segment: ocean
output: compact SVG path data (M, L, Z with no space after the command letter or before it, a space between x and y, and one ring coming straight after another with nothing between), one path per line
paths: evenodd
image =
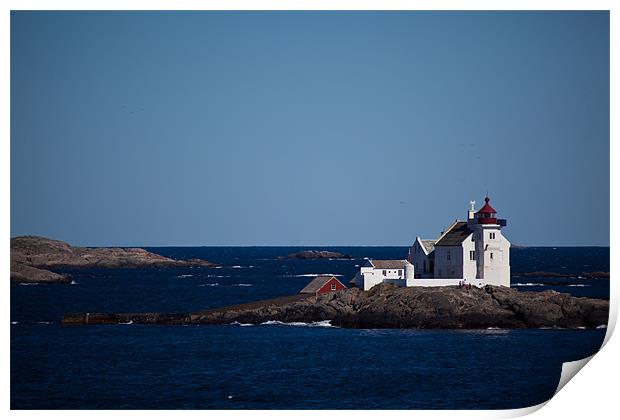
M11 409L489 409L520 408L542 403L552 396L558 384L562 363L587 357L600 349L606 329L584 330L541 329L527 330L360 330L330 327L329 323L202 326L105 325L64 327L58 322L66 312L187 312L294 294L318 274L335 274L347 285L366 257L392 259L406 256L406 247L174 247L146 249L175 258L202 258L225 265L221 268L168 268L96 270L67 270L73 277L73 284L11 285ZM522 290L555 290L581 296L609 299L609 279L583 279L578 273L609 270L609 247L542 248L515 248L511 250L512 287ZM354 259L310 260L282 260L277 257L306 249L327 249L353 255ZM548 278L518 275L535 271L557 272L567 276Z

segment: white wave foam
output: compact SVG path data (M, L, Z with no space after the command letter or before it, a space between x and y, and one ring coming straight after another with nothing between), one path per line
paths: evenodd
M18 285L23 286L35 286L40 284L38 283L18 283Z
M248 323L241 323L237 321L235 321L229 324L230 325L235 325L244 327L253 326L254 326L254 324Z
M229 278L232 276L228 275L207 275L208 278Z
M46 321L39 321L37 322L36 323L36 324L49 325L53 323L54 322Z
M17 321L11 321L11 324L14 325L19 324L19 322Z
M184 274L176 276L176 278L185 278L192 277L195 275L191 274Z
M133 324L133 320L128 321L130 322L122 323L118 323L121 325L129 325Z
M231 267L234 269L244 268L242 267L244 266L235 265Z
M240 283L241 284L237 284L236 286L241 287L250 287L254 285L250 284Z
M281 325L285 326L308 327L320 327L337 328L331 324L331 320L326 320L307 323L305 322L286 322L271 320L262 323L259 325Z
M515 286L544 286L544 284L540 283L516 283L512 285Z
M200 287L206 287L204 286L212 287L219 286L219 283L207 283L205 284L201 284L197 286Z
M569 284L565 286L569 287L587 287L590 285L580 284Z
M70 282L70 285L75 285L79 284L79 283L73 280Z
M607 325L605 324L603 324L598 326L597 325L596 329L606 329L607 327Z

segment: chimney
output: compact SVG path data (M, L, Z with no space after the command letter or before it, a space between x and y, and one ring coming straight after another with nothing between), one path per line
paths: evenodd
M467 221L472 220L474 219L475 209L475 202L476 201L472 200L470 202L470 209L468 212Z

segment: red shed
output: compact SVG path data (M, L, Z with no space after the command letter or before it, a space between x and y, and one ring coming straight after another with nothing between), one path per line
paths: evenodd
M305 294L305 293L318 295L319 294L332 292L346 289L347 287L342 283L334 276L325 275L327 276L319 276L315 277L312 281L301 290L300 293Z

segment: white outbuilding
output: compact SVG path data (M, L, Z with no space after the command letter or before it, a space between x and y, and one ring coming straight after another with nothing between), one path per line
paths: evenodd
M352 281L359 289L368 290L378 284L391 284L404 287L413 285L414 275L414 266L406 260L375 260L369 259L360 269L360 271Z

